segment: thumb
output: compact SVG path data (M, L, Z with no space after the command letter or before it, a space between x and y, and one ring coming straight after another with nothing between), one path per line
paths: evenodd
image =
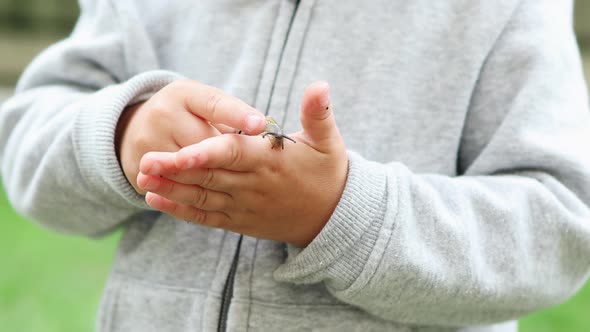
M328 83L322 81L318 81L308 86L304 92L301 109L301 121L305 137L309 140L308 144L320 151L325 152L335 147L335 144L341 144L341 137L335 121L330 102L329 87Z

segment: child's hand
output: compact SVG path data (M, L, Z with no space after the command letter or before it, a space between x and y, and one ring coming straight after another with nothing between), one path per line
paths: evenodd
M125 175L137 192L145 194L143 190L137 186L136 180L139 172L139 163L142 156L146 153L152 151L177 151L183 147L197 143L204 139L221 134L218 130L207 121L209 121L222 130L228 126L239 129L251 134L258 134L264 129L265 123L264 117L254 109L235 97L228 96L220 90L194 81L183 80L172 83L162 89L145 102L129 107L122 115L117 126L115 142L118 159Z
M328 85L322 82L311 85L306 91L303 99L301 119L304 131L290 135L298 144L287 142L284 150L272 150L270 141L259 136L223 135L207 139L198 144L186 147L177 153L149 153L142 160L137 181L139 186L148 192L145 199L150 206L179 218L208 226L222 228L248 235L306 246L319 233L332 214L341 196L346 181L348 161L344 143L336 126L334 116L330 108Z

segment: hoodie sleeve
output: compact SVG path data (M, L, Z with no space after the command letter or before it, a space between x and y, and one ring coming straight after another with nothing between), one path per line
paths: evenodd
M323 282L333 295L382 319L417 325L458 326L488 324L514 319L536 310L560 303L575 293L587 280L590 269L590 111L577 47L571 24L572 1L528 0L521 2L490 53L481 71L466 121L458 157L461 176L454 177L432 174L416 174L401 163L381 164L367 160L350 151L349 176L341 201L324 229L306 249L291 248L287 262L275 270L275 278L281 281L302 284Z
M114 228L133 214L146 207L124 176L115 154L114 143L115 128L120 115L127 105L144 99L177 78L177 74L161 71L149 71L135 76L129 73L125 44L128 37L120 28L116 13L109 1L89 1L81 1L81 15L70 37L48 49L35 59L20 79L14 97L2 104L0 111L0 160L3 183L10 201L18 212L47 227L62 232L91 236L101 234ZM138 48L144 54L149 53L151 45L142 45Z

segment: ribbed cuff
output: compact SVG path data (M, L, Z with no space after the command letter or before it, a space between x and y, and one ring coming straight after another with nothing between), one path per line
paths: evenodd
M356 153L349 152L349 166L347 182L342 197L329 221L317 237L304 249L290 247L287 262L278 268L274 273L274 278L280 281L302 284L315 283L325 281L333 288L339 290L349 287L361 273L372 252L380 231L387 204L387 178L384 166L364 159Z
M182 78L179 74L165 71L151 71L136 76L124 83L104 88L93 95L88 99L78 115L74 125L73 139L80 168L88 186L102 193L105 199L116 206L128 206L129 203L137 207L147 207L142 196L137 193L127 180L120 166L116 156L114 139L116 127L120 116L127 106L147 98L175 80Z

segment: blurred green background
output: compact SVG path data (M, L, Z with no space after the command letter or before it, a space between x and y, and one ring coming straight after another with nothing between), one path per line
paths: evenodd
M121 234L115 234L105 239L96 240L68 237L50 232L16 215L0 190L0 259L2 264L0 268L0 331L36 331L47 332L92 331L94 327L94 317L118 239ZM78 11L77 3L73 0L0 0L0 103L9 96L20 73L36 54L52 43L64 37L71 29ZM528 316L520 322L520 332L566 331L577 332L590 332L590 283L575 296L565 304ZM576 13L576 30L584 55L590 50L590 0L577 2ZM590 57L584 56L586 72L590 78Z

